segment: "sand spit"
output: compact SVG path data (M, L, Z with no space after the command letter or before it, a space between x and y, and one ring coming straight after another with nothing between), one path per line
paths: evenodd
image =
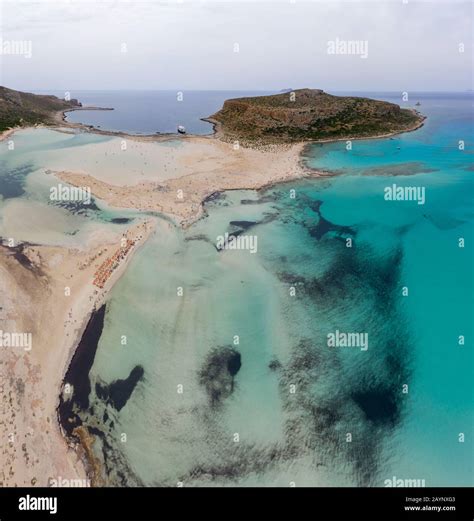
M218 140L210 140L206 138L193 137L178 147L157 147L157 164L168 164L165 176L157 172L155 181L149 177L144 181L133 184L109 183L110 175L104 172L102 179L84 173L64 171L54 172L61 180L75 186L90 187L92 194L114 207L131 208L147 211L157 211L170 216L181 226L186 227L196 221L203 213L202 202L210 195L219 191L242 189L258 189L273 184L306 177L322 175L321 173L307 169L301 164L300 157L304 144L266 146L258 149L238 147Z
M52 479L82 480L100 486L100 471L92 457L92 440L86 431L75 432L81 443L73 444L62 435L56 412L62 391L63 379L92 311L104 303L107 294L123 273L134 253L152 232L154 221L149 218L129 229L125 237L134 243L127 255L116 264L116 253L123 235L95 237L87 251L48 246L24 245L20 250L0 245L0 331L32 333L32 349L27 351L20 347L0 347L0 438L8 441L0 446L0 486L48 486ZM130 181L108 172L95 171L95 178L87 172L55 171L55 175L63 181L75 186L89 186L93 195L112 206L164 213L181 226L187 227L204 215L203 201L216 192L239 189L256 189L305 177L324 177L330 174L307 169L300 158L307 143L245 147L219 140L219 127L215 127L215 136L183 136L169 135L135 136L92 129L80 124L65 123L63 112L57 116L58 130L65 132L90 132L122 138L114 141L133 141L136 147L180 139L180 146L157 146L152 175ZM114 259L113 270L106 278L103 289L93 284L100 267L108 269L110 257ZM2 133L0 139L5 139L13 134L16 128Z
M151 164L157 165L156 174L151 178L147 176L138 182L114 178L109 174L92 176L89 172L81 172L65 170L55 173L63 181L75 186L88 186L95 197L103 200L114 207L131 208L147 211L158 211L171 217L181 226L188 227L203 215L203 201L213 193L229 190L244 189L260 189L271 185L305 177L327 177L336 174L310 169L303 164L304 149L312 143L387 138L397 134L414 131L423 126L426 118L414 109L410 109L421 119L403 131L383 134L377 136L303 141L292 144L264 144L227 142L220 122L209 117L201 119L213 125L213 135L206 136L163 134L141 136L103 130L77 123L66 122L65 112L58 112L56 118L61 127L121 138L120 143L132 141L134 147L142 148L141 156L145 156L145 146L151 143L161 143L179 140L181 146L159 147L151 159ZM111 155L118 149L117 145L109 144Z
M0 291L3 297L0 312L0 329L4 332L31 333L31 350L21 347L0 347L0 393L1 397L0 418L0 438L8 441L0 446L0 486L49 486L53 481L78 480L86 486L88 477L81 458L87 459L87 449L69 444L68 448L60 429L56 413L65 373L91 312L103 303L109 291L120 277L134 253L145 241L154 228L154 220L147 219L131 227L124 236L120 232L113 236L97 238L96 243L87 251L46 246L22 245L20 257L16 248L0 245ZM96 273L105 259L112 256L125 238L134 241L134 246L115 268L102 289L92 284ZM81 433L81 440L87 434Z
M57 418L57 411L65 374L92 311L103 304L109 291L123 273L130 259L153 230L153 218L148 218L145 222L129 228L126 239L134 241L130 252L116 264L118 250L123 235L94 237L88 250L26 244L12 248L0 245L0 289L3 297L0 309L0 327L3 331L31 333L33 347L27 351L20 347L2 347L0 361L0 393L2 397L0 413L0 436L9 443L2 444L0 486L49 486L53 480L100 485L100 471L91 457L91 440L87 432L77 431L78 444L65 437ZM217 140L204 137L187 137L181 146L156 147L158 154L165 155L168 171L165 177L157 175L131 187L110 184L85 174L58 172L58 177L70 183L90 184L94 195L115 206L157 211L170 215L182 226L189 225L203 213L202 200L216 191L239 188L260 188L264 185L310 175L300 164L299 157L303 145L281 146L261 150L237 148ZM103 288L93 284L99 272L101 278L108 259L113 259L113 272L106 276ZM138 146L150 139L128 138L136 141Z

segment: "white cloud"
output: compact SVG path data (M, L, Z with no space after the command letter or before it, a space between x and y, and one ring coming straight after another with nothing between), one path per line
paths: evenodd
M258 2L195 0L186 2L70 0L25 2L2 0L0 8L0 28L2 38L32 40L33 56L28 61L19 56L2 56L1 83L23 89L275 89L306 86L335 90L453 90L472 88L472 6L470 2L423 2L412 0L405 4L400 0L381 2L349 1L289 2ZM352 55L327 55L327 41L335 39L368 40L367 60ZM466 45L464 54L459 53L458 46L462 42ZM122 42L127 45L127 53L120 53ZM239 43L240 53L234 53L234 43Z

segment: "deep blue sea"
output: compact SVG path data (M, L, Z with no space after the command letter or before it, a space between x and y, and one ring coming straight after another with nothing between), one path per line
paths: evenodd
M74 111L67 114L67 121L78 122L99 127L104 130L123 131L136 134L175 133L178 125L183 125L190 134L212 134L212 125L206 122L201 121L201 118L210 116L219 110L226 99L238 97L271 94L275 93L268 91L73 91L70 96L78 99L85 105L114 108L114 111ZM64 93L54 93L59 96L64 96Z
M216 113L227 99L239 97L277 94L275 91L119 91L70 91L71 97L76 98L85 105L113 108L113 111L75 111L67 113L67 120L95 126L104 130L123 131L136 134L175 133L179 124L185 126L188 132L194 134L212 134L212 125L200 119ZM418 92L410 93L407 101L402 100L402 93L384 92L365 92L331 91L330 94L343 95L365 96L396 103L404 107L414 107L417 101L423 100L431 105L436 105L441 113L443 109L447 118L451 105L464 101L467 107L472 99L472 93L458 93L454 95L450 93L440 93ZM51 91L59 97L64 97L64 92ZM177 101L179 94L181 101Z

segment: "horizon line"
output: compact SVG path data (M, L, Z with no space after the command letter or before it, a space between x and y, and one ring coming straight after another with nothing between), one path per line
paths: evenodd
M43 88L15 89L3 85L3 87L15 90L22 90L23 92L32 91L60 91L105 92L122 92L126 91L135 92L181 92L185 91L192 92L262 92L275 91L279 93L283 93L289 91L295 91L305 89L311 89L318 90L317 88L311 87L299 87L294 89L288 88L283 89L271 88L236 88L214 89L210 88L206 89L180 88L175 89L171 88L162 89L116 88L112 89L102 88L71 88L67 89L55 88ZM412 92L423 93L463 93L474 92L472 88L452 90L416 90L406 89L402 90L368 89L319 89L325 92L333 91L334 92L365 92L388 93Z

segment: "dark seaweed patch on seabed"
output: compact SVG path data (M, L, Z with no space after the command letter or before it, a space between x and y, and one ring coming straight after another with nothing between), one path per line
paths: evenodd
M91 389L90 372L94 362L98 345L103 329L106 310L106 303L98 310L93 312L85 329L80 342L74 354L63 382L70 384L73 388L73 393L71 399L65 400L63 395L60 396L60 403L58 407L58 414L61 426L70 437L75 427L86 424L90 433L100 438L102 446L103 460L106 473L109 477L109 483L115 483L121 486L143 486L143 484L130 467L121 451L113 443L111 437L107 435L103 429L97 427L97 419L95 415L98 405L97 401L92 407L90 401ZM143 376L143 368L136 366L126 380L118 380L106 388L109 398L118 409L123 407L134 389L136 384ZM102 415L104 428L113 429L113 421Z
M19 246L15 248L14 258L25 268L35 273L39 274L43 274L43 272L31 262L29 258L23 253L23 245Z
M397 176L401 175L403 176L414 175L422 173L430 173L435 172L438 170L427 166L424 162L412 161L414 162L407 162L396 164L391 164L368 168L362 171L362 175L367 176Z
M86 204L82 201L50 201L50 204L65 209L71 213L75 215L86 215L93 212L99 212L100 208L95 203L94 199L91 199L90 203Z
M402 246L395 247L390 254L379 255L366 243L363 248L347 248L333 236L327 247L335 248L334 262L321 277L307 277L288 271L277 274L280 280L298 284L298 292L311 301L319 312L331 317L340 308L334 315L345 317L352 301L360 304L360 300L367 302L366 316L376 316L384 332L377 348L377 354L348 375L337 359L338 353L325 351L324 338L310 338L295 344L289 361L280 368L281 394L288 417L286 421L287 442L282 454L288 451L300 455L309 448L325 455L324 464L331 467L341 457L352 466L353 478L358 485L365 486L377 483L377 475L383 463L381 457L383 445L403 419L404 405L402 383L408 382L411 375L410 342L405 323L401 315L397 297L403 258ZM309 208L320 215L321 203L307 199L299 202L300 209ZM298 400L292 400L287 388L290 383L297 384ZM352 432L353 441L349 443L344 439L347 432ZM318 387L326 390L321 396L317 391ZM386 329L387 323L399 325ZM399 234L400 238L406 231L401 229ZM302 226L307 226L300 220Z
M313 226L308 226L308 228L310 235L318 240L322 239L327 233L332 232L336 232L339 236L344 235L355 235L355 231L351 228L347 226L342 226L334 224L327 220L319 214L319 220L317 224Z
M117 379L108 385L97 382L96 385L96 393L99 398L111 405L118 411L119 411L125 406L139 381L143 378L144 370L142 366L136 365L131 371L129 375L126 379Z
M359 486L368 486L376 484L381 460L381 449L385 440L400 418L401 405L399 398L394 391L390 395L391 400L387 412L378 414L376 400L386 399L386 394L377 397L375 390L358 391L359 404L353 399L354 389L350 381L346 382L338 357L328 355L310 339L305 339L295 347L292 358L279 369L281 394L285 413L284 427L285 437L283 443L273 443L263 447L249 440L242 440L237 444L228 444L228 433L224 433L217 414L209 414L207 418L209 432L208 439L212 439L214 459L197 464L185 475L178 479L185 481L204 479L221 483L230 481L238 484L239 480L251 474L263 475L273 468L285 472L288 464L296 459L304 458L314 469L322 465L327 469L334 467L352 469L353 483ZM315 392L315 387L326 387L329 378L333 383L322 396ZM297 391L293 396L288 391L290 383L296 385ZM394 376L393 380L387 379L387 388L395 388L393 382L399 378ZM347 431L353 435L352 443L347 443L345 438ZM362 403L368 397L375 403Z
M403 253L401 248L396 248L393 253L385 258L375 260L371 254L369 245L357 250L338 243L337 253L334 261L329 269L320 277L309 277L305 278L300 275L283 272L279 274L280 279L297 283L299 290L308 297L317 301L317 305L332 308L338 305L343 301L348 301L353 298L374 298L373 304L376 308L377 312L386 313L389 307L393 305L395 293L394 289L399 278Z
M246 232L252 228L258 225L263 225L273 221L278 218L278 214L274 213L268 213L259 221L230 221L228 231L227 231L229 239L234 239ZM218 247L207 238L205 239L212 244L219 253L223 248ZM196 236L192 237L186 240L198 240L196 239L202 236Z
M236 221L230 221L229 225L233 226L246 230L251 227L258 223L255 221L250 221L238 220Z
M215 407L221 404L224 399L229 397L234 392L234 379L241 367L241 357L240 352L229 346L213 348L208 354L199 373L199 382L205 389L209 399L211 406Z
M400 405L397 400L395 388L377 384L375 386L367 388L361 391L354 391L350 394L355 403L360 407L364 414L366 419L376 425L389 425L394 426L398 421L400 414Z
M71 398L65 400L63 395L61 395L58 411L61 424L65 431L71 436L73 429L82 424L79 414L89 408L89 397L91 390L91 385L89 375L91 369L93 365L100 338L102 334L106 309L105 303L101 308L93 312L85 329L78 346L72 358L64 379L65 384L69 384L73 390Z
M283 443L277 442L269 444L265 446L247 439L241 439L239 443L228 443L228 434L222 426L220 419L220 413L210 407L210 414L201 414L205 421L208 432L207 439L212 440L213 459L198 463L191 468L187 474L179 477L183 482L206 480L219 484L231 482L238 484L240 479L250 475L262 475L272 469L276 470L280 468L284 472L288 469L287 465L299 457L306 456L315 468L320 465L320 461L315 450L322 447L315 442L308 445L311 437L301 435L301 422L305 418L295 418L294 411L297 407L288 407L289 417L285 424L285 439ZM291 383L296 383L299 387L306 381L308 385L316 379L318 372L321 368L319 353L305 348L308 346L302 343L297 357L291 363L292 370L297 368L297 373L292 375ZM284 396L288 397L288 382L284 377L290 375L285 369L280 383ZM281 365L279 371L283 369Z
M250 199L242 199L240 202L241 205L258 205L267 203L274 202L278 199L277 198L275 194L271 195L265 195L256 200Z
M114 437L95 426L88 425L88 431L99 439L103 460L104 469L108 479L107 485L122 486L144 486L144 484L132 469L128 463L125 456L120 449L114 447ZM91 423L94 423L93 418Z
M350 235L355 236L356 234L352 228L348 226L342 226L331 222L323 217L321 211L322 201L305 198L306 203L311 210L318 215L318 221L316 225L312 225L306 224L305 226L308 230L310 235L318 240L322 239L328 232L335 232L338 236Z
M323 411L319 400L314 396L310 387L300 385L300 395L298 403L303 418L309 410L313 416L314 431L305 437L326 445L334 456L339 452L352 461L355 479L360 486L374 484L380 463L381 447L389 433L398 425L403 416L403 397L400 385L410 379L409 339L397 306L395 296L397 292L403 255L400 247L389 256L380 258L368 253L355 252L343 254L320 280L314 279L303 284L309 298L322 308L344 305L354 299L367 298L367 314L374 310L382 327L386 322L399 324L387 332L377 349L377 355L359 367L347 378L327 352L323 360L331 366L332 384L328 390ZM324 353L308 340L302 353L300 345L285 369L286 381L301 381L301 375L315 367L317 358L312 355L313 351ZM347 444L338 433L353 432L353 441ZM329 378L321 367L317 377ZM288 402L288 407L295 407L294 403ZM344 386L338 387L343 380Z
M112 218L110 221L111 223L116 224L126 224L132 221L132 219L130 218Z
M273 443L263 447L249 440L229 444L229 434L222 425L221 414L225 413L225 400L233 389L231 381L240 368L236 355L230 358L214 351L203 364L199 378L209 398L209 404L192 412L207 431L207 438L212 446L213 457L190 468L179 480L186 482L205 479L222 483L226 481L236 482L252 473L261 475L278 465L284 464L284 469L297 458L305 458L315 468L323 464L327 470L342 460L344 468L352 469L351 475L356 485L365 486L376 484L380 467L383 444L403 418L403 406L400 382L409 382L409 346L394 296L398 284L403 255L400 247L392 255L380 257L364 248L351 251L337 243L340 255L324 276L319 279L299 280L306 289L305 297L314 302L315 308L331 309L355 299L367 298L367 314L376 309L381 324L388 321L400 324L399 329L393 328L379 349L375 365L368 362L357 368L354 374L347 375L336 351L328 352L316 337L296 340L289 359L283 362L273 374L279 380L285 418L283 443ZM118 473L115 468L110 468L119 483L126 475L129 482L128 470L124 463ZM290 383L296 384L298 391L294 396L287 391ZM109 457L123 458L118 447ZM351 444L345 441L347 431L354 435Z
M323 338L305 338L295 343L289 360L284 363L272 364L273 373L279 380L285 418L285 443L269 445L263 449L249 441L240 443L228 450L228 443L222 441L218 415L208 414L210 437L214 440L215 461L195 466L183 479L206 479L219 482L226 480L236 482L252 473L263 474L272 467L304 457L315 467L322 465L327 469L336 466L348 469L352 482L360 486L369 486L378 483L378 475L382 467L382 447L403 418L404 403L400 384L410 380L409 338L396 299L403 256L403 249L399 246L389 255L376 255L369 246L351 251L338 243L336 260L322 277L306 279L300 275L288 273L280 274L286 280L297 280L304 289L304 295L314 303L316 309L331 311L349 306L351 301L363 299L367 302L367 317L375 313L381 326L394 322L399 326L389 328L377 347L377 355L347 372L336 351L328 351ZM208 371L208 381L220 380L220 371ZM293 396L288 391L290 383L296 385L297 391ZM352 432L352 442L346 441L347 432ZM320 210L316 204L313 209Z
M7 168L4 161L0 163L0 171L4 172L0 177L0 194L4 199L20 197L25 193L24 186L24 182L27 175L33 171L33 166L30 164L23 165L15 168Z
M218 191L214 192L208 196L202 201L202 205L205 210L207 210L207 207L212 206L226 206L228 205L227 201L227 197L226 193L222 191L222 192Z

